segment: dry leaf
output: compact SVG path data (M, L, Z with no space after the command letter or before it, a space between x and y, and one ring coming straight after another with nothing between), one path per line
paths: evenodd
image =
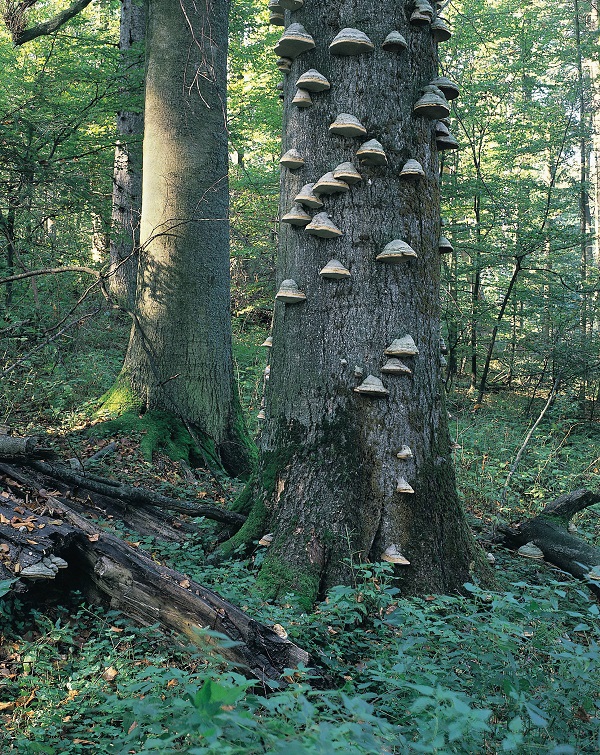
M13 701L9 702L0 702L0 711L7 711L12 710L16 707L16 703Z
M128 730L128 734L130 734L138 725L136 721L134 721L130 726Z
M123 628L118 627L114 626L110 626L110 631L117 633L120 633L124 631Z
M97 534L89 535L88 536L88 540L91 542L96 542L98 541L100 536L99 533L95 533Z
M105 681L113 681L116 677L118 673L118 671L112 666L108 668L103 672L102 677Z
M4 516L5 515L0 514L0 524L10 524L10 520Z
M26 542L31 545L37 545L38 543L37 541L28 539L27 540Z
M184 588L189 588L190 586L190 581L187 579L185 579L181 581L180 580L179 585Z

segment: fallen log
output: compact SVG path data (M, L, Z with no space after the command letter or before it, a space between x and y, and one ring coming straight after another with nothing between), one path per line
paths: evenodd
M543 559L572 575L586 581L591 591L600 597L600 549L587 543L569 531L569 522L575 514L595 504L600 502L600 494L587 490L581 489L561 496L548 504L537 516L511 527L503 525L498 527L500 542L510 548L516 549L531 543L541 551Z
M2 433L0 433L0 458L13 461L18 459L23 460L30 460L55 458L56 454L52 449L41 446L39 438L35 436L23 437L17 437Z
M272 629L254 620L243 611L185 575L157 563L140 551L77 514L65 500L48 497L45 502L53 511L52 518L37 513L9 496L0 498L0 562L4 574L12 577L22 590L43 580L55 580L62 589L79 589L92 602L108 602L111 607L146 625L158 624L163 628L177 630L202 648L214 641L202 629L208 629L222 634L235 642L231 647L218 646L219 654L232 662L244 672L269 686L280 680L285 669L312 663L306 652Z
M29 459L21 461L18 457L10 460L15 464L23 465L50 478L64 482L75 488L81 488L108 497L120 500L133 506L142 505L156 508L167 511L173 511L186 514L194 517L203 517L239 528L247 518L243 515L219 506L210 504L200 504L190 501L171 498L147 489L139 488L116 481L90 474L81 474L60 463L50 463L42 461ZM0 464L0 470L10 474L5 465Z

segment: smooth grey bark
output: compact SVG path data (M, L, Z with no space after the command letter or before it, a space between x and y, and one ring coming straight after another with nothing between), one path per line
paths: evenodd
M346 193L325 197L325 209L345 235L333 240L312 237L301 228L281 225L277 281L293 278L308 298L301 304L276 303L261 466L254 510L239 536L256 534L259 527L274 533L259 579L272 595L292 588L309 602L330 585L350 580L349 560L381 560L382 552L394 543L411 563L396 569L403 592L451 591L468 579L473 543L457 496L440 370L440 287L438 158L433 121L413 115L413 106L428 83L437 75L436 47L429 29L409 25L410 6L344 0L331 4L307 3L290 17L313 35L317 47L296 59L285 81L283 152L295 147L305 159L304 167L294 172L282 168L280 212L286 213L300 188L346 160L360 166L355 152L366 139L379 139L388 157L388 167L359 167L363 180ZM420 354L406 359L415 376L381 375L384 351L394 339L412 334ZM327 48L343 27L357 27L368 35L376 47L372 53L349 57L333 56ZM304 110L291 104L299 75L314 67L331 81L331 91L313 95L313 106ZM374 261L386 243L401 238L417 250L418 257L393 266ZM354 114L369 131L365 137L351 138L328 134L328 127L341 112ZM363 379L355 376L355 365L366 375L381 376L390 396L370 399L353 391ZM340 260L353 276L341 281L320 279L319 271L331 257ZM414 184L398 177L402 166L409 157L419 159L427 175ZM403 33L409 48L401 53L387 52L380 46L392 28ZM410 445L415 458L401 461L396 456L402 445ZM395 492L401 476L414 488L414 494Z
M225 467L233 473L247 471L247 454L234 381L231 344L229 277L229 242L226 107L227 1L219 0L198 4L184 0L150 0L146 44L147 56L140 263L133 327L122 375L149 408L159 408L176 414L213 444Z
M140 222L142 197L142 142L144 126L144 111L124 110L117 114L117 128L119 136L115 151L112 204L112 227L110 249L110 293L129 310L134 306L137 277ZM130 90L129 82L136 79L135 62L127 54L133 46L144 42L146 25L147 7L145 0L121 0L120 31L119 47L124 56L122 69L127 93L136 98L138 93Z

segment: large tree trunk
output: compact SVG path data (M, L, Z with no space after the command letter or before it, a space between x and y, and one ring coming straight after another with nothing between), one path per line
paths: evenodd
M142 111L129 110L118 112L117 127L119 138L115 151L112 206L112 228L110 248L110 293L128 309L133 309L136 289L142 192L142 141L144 125L143 104ZM127 95L137 98L142 94L130 85L133 80L140 90L143 82L136 81L138 72L130 51L133 46L142 44L145 38L146 18L146 3L141 0L121 0L120 38L119 47L124 56L122 68Z
M150 1L147 34L147 61L140 264L134 322L122 376L149 407L170 411L201 430L214 445L228 471L236 473L248 470L248 460L233 373L229 300L229 270L226 102L227 0L217 0L201 5L171 0Z
M308 298L301 304L276 303L261 463L254 510L233 543L271 530L275 533L259 578L272 594L294 589L309 602L330 585L350 580L349 560L380 560L385 550L395 545L411 564L396 569L404 593L454 590L468 578L473 545L456 492L447 421L440 379L439 234L438 160L433 121L412 114L422 88L436 76L436 47L430 30L409 25L410 7L377 1L373 3L307 3L291 16L313 36L317 47L296 59L285 82L283 152L295 147L306 161L296 173L282 167L280 214L287 212L300 188L347 160L359 165L356 153L362 142L373 137L382 143L389 165L359 168L363 180L345 193L324 197L325 208L344 235L336 239L317 238L300 228L281 224L277 282L293 278ZM336 33L351 22L367 34L375 45L373 53L348 57L332 56L328 48ZM414 376L381 374L385 348L408 333L414 338L420 354L405 359ZM302 110L291 103L299 75L314 67L331 81L331 91L313 95L313 106ZM402 238L416 250L418 257L393 266L374 261L387 242ZM367 129L367 136L353 138L328 134L328 127L340 112L354 114ZM353 390L369 375L381 377L390 395L382 399L361 395ZM352 274L345 280L321 279L319 272L331 257L341 261ZM409 49L399 53L382 50L381 44L392 28L405 35ZM413 182L398 177L407 158L420 160L426 176ZM411 484L414 494L395 491L402 477ZM405 443L412 449L413 457L403 460L396 456Z

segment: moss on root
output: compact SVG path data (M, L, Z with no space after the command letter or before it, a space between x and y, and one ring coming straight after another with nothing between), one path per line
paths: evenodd
M125 372L121 372L113 386L101 396L98 402L100 407L96 410L96 417L118 417L129 412L141 412L146 407L143 399L132 390L129 379Z
M204 455L199 451L195 442L182 422L174 416L165 412L154 410L141 414L137 411L126 411L118 417L96 425L89 430L88 435L95 437L105 437L120 433L140 436L140 449L146 461L151 461L154 452L161 451L174 461L182 460L191 465L199 463ZM201 449L204 453L212 451L214 456L214 449L207 442L207 448Z
M301 608L307 611L311 611L319 596L320 570L317 564L310 566L303 570L293 569L283 561L276 554L268 555L263 563L257 579L257 587L262 596L266 599L278 599L287 594L293 594Z

